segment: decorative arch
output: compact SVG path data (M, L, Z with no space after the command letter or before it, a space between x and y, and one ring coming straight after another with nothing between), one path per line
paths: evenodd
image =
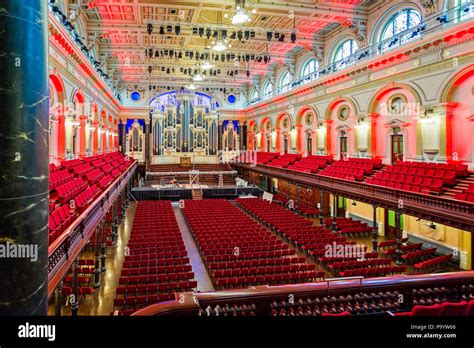
M60 75L55 73L51 73L49 76L50 81L54 91L57 103L62 104L63 104L66 98L65 97L65 88L64 83Z
M420 106L422 101L421 95L414 87L408 84L404 83L392 83L385 86L376 92L372 97L368 105L367 109L368 113L375 113L380 99L388 93L392 92L396 90L405 90L410 92L416 99Z
M474 75L474 64L472 64L458 71L448 78L446 79L447 81L441 89L440 88L441 93L439 97L440 102L444 103L452 101L452 97L455 91L457 86L458 86L466 80Z
M247 146L248 150L252 151L256 151L257 149L256 137L258 132L258 126L255 120L251 120L248 122L247 133Z
M345 103L349 104L354 111L355 114L357 114L359 110L358 106L354 100L352 98L348 97L339 97L335 99L329 104L325 114L325 120L329 121L333 112L340 104Z
M292 127L292 123L291 116L287 112L283 112L278 115L276 121L276 125L275 129L276 133L276 150L281 153L286 153L290 152L290 140L291 135L290 132ZM285 127L285 123L287 123L286 125Z
M298 112L296 119L296 125L302 125L303 120L304 116L306 116L307 113L312 112L314 113L316 120L319 120L319 114L317 110L314 106L310 105L303 105Z

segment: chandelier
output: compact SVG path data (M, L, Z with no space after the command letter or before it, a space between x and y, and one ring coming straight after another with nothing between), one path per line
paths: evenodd
M220 52L225 51L223 50L227 49L227 45L225 43L222 39L218 39L214 45L212 49L215 51Z
M241 25L250 21L251 20L249 15L245 9L245 0L235 0L235 3L236 11L233 17L232 18L232 24L235 25Z

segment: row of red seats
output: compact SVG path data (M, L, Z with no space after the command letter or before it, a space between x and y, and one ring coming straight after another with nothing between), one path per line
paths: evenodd
M406 272L408 266L388 266L384 267L365 268L357 269L351 269L339 272L340 277L349 277L356 276L373 277L384 276L393 274L397 274Z
M50 172L50 188L49 186L50 191L57 189L57 187L62 185L74 179L74 176L70 174L68 170L67 169L61 170L57 170L53 172Z
M395 239L391 240L381 241L378 243L378 248L384 249L385 248L394 246L397 244L397 240ZM408 238L403 238L402 241L402 243L404 243L408 242Z
M469 302L465 301L457 302L444 302L440 304L435 304L430 306L426 306L418 305L414 306L411 311L407 312L401 312L395 313L395 316L474 316L474 300L470 300Z
M474 184L470 184L467 189L463 190L461 193L457 193L454 195L454 199L470 202L474 203Z
M337 178L342 179L353 181L363 181L364 179L365 169L344 167L337 164L339 162L335 162L337 163L327 167L318 173L318 175ZM346 162L344 161L338 161L341 162Z
M315 265L309 264L298 264L291 266L284 266L262 267L258 267L244 268L240 269L238 268L228 269L216 270L212 273L213 277L220 278L245 276L261 274L283 274L304 272L311 271L315 271Z
M234 261L224 262L217 262L209 263L208 269L212 270L227 269L236 269L257 267L274 266L288 266L292 270L298 271L300 267L300 263L298 258L285 258L280 258L269 259L255 260Z
M94 185L89 187L83 192L77 195L74 200L75 204L75 208L80 212L82 212L87 206L89 204L97 197L100 192L97 186Z
M274 167L285 168L293 164L301 158L301 155L297 154L284 154L266 163L266 165Z
M226 200L204 200L202 201L184 201L183 212L194 235L195 239L209 271L214 262L231 261L227 263L228 268L225 274L240 274L239 278L229 278L224 276L224 272L209 272L212 280L217 288L238 287L250 286L255 284L255 280L242 275L242 271L246 276L251 268L243 268L244 262L252 260L266 262L283 257L293 259L295 264L299 264L304 258L293 257L295 250L290 249L269 231L264 229L239 209ZM242 235L247 235L246 230L256 234L257 238L261 238L259 244L255 245L251 239L242 238ZM208 244L209 240L218 241L225 237L230 241L225 246L216 248L216 244ZM262 271L275 272L279 266L262 268ZM268 278L274 284L274 274L267 274ZM268 251L257 251L262 249L268 249ZM279 250L275 250L277 245Z
M441 179L434 179L430 177L414 176L410 175L398 174L392 174L380 172L373 178L369 178L366 182L369 184L384 186L396 189L407 191L416 192L420 193L421 192L429 194L430 193L434 193L441 194L444 190L443 185L446 183ZM454 177L454 172L452 174Z
M417 262L421 260L431 256L434 252L435 253L437 248L433 247L434 248L431 248L409 252L406 253L402 255L402 258L406 261L412 263Z
M389 181L397 181L401 178L418 177L422 179L427 178L442 180L444 185L448 186L452 186L456 184L456 172L453 170L436 169L426 168L409 167L403 166L387 166L381 173L383 174L379 177L375 177L377 178Z
M252 276L233 278L218 278L215 285L219 288L238 288L257 285L277 285L293 283L311 282L323 279L325 272L309 271L311 272L304 272L281 274L271 274Z
M333 156L321 156L311 155L302 159L287 167L291 170L309 173L317 173L321 169L325 168L325 167L333 162Z
M460 177L464 177L469 174L468 170L468 166L460 163L437 163L419 162L401 161L397 161L396 166L412 167L419 168L439 169L443 170L454 171L456 172L456 176Z
M63 205L58 208L52 212L49 216L49 244L51 244L61 233L65 231L68 226L75 220L77 214L71 211L67 205Z
M356 268L362 268L378 266L386 265L390 265L392 261L392 259L388 258L376 258L378 259L373 259L358 261L347 261L335 262L331 264L329 264L329 268L336 270Z
M450 254L446 255L440 256L427 260L414 264L415 269L424 270L429 269L440 265L444 263L449 262L452 258L453 254Z

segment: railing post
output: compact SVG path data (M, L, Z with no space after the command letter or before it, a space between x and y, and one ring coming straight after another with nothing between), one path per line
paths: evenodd
M101 272L105 273L106 271L106 247L107 249L105 234L105 216L103 221L102 219L102 229L101 248L101 253L102 251L101 259L102 263L101 261L102 268L101 266Z
M77 316L78 312L78 261L79 257L76 257L73 263L72 287L71 302L71 311L72 316Z
M112 245L115 245L116 243L117 238L118 234L117 213L117 200L116 200L112 203L111 210L111 219L112 239Z
M99 239L99 233L100 225L97 225L95 229L95 259L94 280L94 289L100 288L100 272L101 274L100 265L100 259L99 246L100 248Z
M323 225L323 203L324 195L322 190L320 190L319 193L320 197L319 212L319 221L320 225Z
M55 308L55 316L61 316L61 309L62 293L63 281L61 281L58 285L55 290L54 300Z
M372 240L373 252L377 252L378 250L378 244L377 240L378 236L377 215L377 208L374 204L373 207L373 223L372 236Z
M403 255L402 246L402 233L400 221L401 219L401 213L399 209L398 208L395 212L395 216L396 234L396 245L397 243L396 252L396 265L400 265L404 264L402 256Z
M335 233L337 230L337 217L338 201L338 197L336 193L334 193L333 196L333 214L332 229Z

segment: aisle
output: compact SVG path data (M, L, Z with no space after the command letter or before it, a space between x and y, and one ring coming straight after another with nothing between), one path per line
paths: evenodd
M197 282L197 288L199 292L213 291L215 290L210 279L202 260L197 247L189 230L184 217L177 203L172 203L174 212L181 232L182 234L184 243L186 247L194 275L194 278Z

